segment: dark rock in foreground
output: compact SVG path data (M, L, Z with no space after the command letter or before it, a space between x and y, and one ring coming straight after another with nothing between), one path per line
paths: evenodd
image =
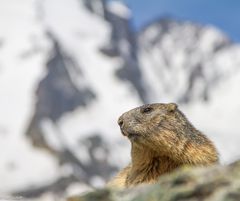
M185 167L178 170L171 174L167 175L161 177L158 184L152 185L144 185L134 188L122 191L113 190L107 189L98 190L85 194L85 195L73 197L68 199L68 201L157 201L161 200L166 201L207 201L240 201L240 160L226 166L217 166L205 168L195 168Z

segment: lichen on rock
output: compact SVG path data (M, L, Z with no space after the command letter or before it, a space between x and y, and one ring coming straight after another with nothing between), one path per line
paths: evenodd
M177 170L172 173L161 176L158 183L153 185L141 185L137 187L127 189L120 191L116 189L103 189L88 193L84 195L69 198L68 201L138 201L160 201L158 200L167 201L199 201L197 200L206 201L240 201L240 160L226 166L220 165L208 167L183 167Z

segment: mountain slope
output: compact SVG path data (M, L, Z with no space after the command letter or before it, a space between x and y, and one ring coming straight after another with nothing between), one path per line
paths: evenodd
M0 175L1 181L4 181L4 185L1 185L0 192L26 185L26 180L28 185L35 183L40 183L45 182L57 177L56 171L58 167L55 159L44 152L34 149L27 139L24 135L26 127L30 118L36 100L34 93L40 80L45 73L44 65L44 59L48 52L48 43L43 31L41 24L37 23L34 13L34 5L32 1L25 0L20 3L12 0L5 2L1 2L0 10L1 14L1 24L0 39L1 43L0 52L0 108L1 112L0 119L0 131L1 139L0 143L1 151L1 157L0 164L1 168ZM43 175L48 173L49 178L39 177L39 175ZM41 164L45 164L43 167Z
M229 39L225 35L215 28L210 26L203 26L190 22L186 22L169 19L162 19L152 23L144 28L139 35L139 44L140 50L139 57L141 61L143 71L146 76L146 80L151 90L150 95L152 99L159 99L168 101L173 100L182 103L187 103L196 100L200 100L207 101L211 96L212 89L221 81L237 72L240 61L239 57L240 53L240 47L231 43Z
M3 22L7 23L1 28L7 32L1 32L1 80L2 84L1 101L2 112L1 121L1 131L6 139L2 142L1 149L2 156L1 165L4 169L1 173L1 179L7 180L5 184L0 190L2 192L28 189L30 185L39 188L46 183L53 182L58 178L64 176L77 178L90 185L102 185L104 180L114 171L121 161L126 163L129 159L122 154L119 157L118 150L128 145L117 142L121 137L115 119L124 111L140 104L143 97L143 91L139 77L141 74L138 68L137 58L132 56L136 50L129 40L133 37L128 22L128 17L121 14L120 18L116 14L119 4L112 4L107 7L104 1L79 1L75 0L25 1L21 3L13 0L1 8L4 15ZM103 51L110 44L119 51L114 57ZM128 69L133 74L137 71L138 79L129 77ZM120 26L127 30L120 33L115 29ZM8 30L8 23L12 23L12 30ZM24 27L21 32L15 31L20 27ZM23 14L22 18L18 17L17 13ZM47 171L48 178L44 177ZM113 38L116 43L112 45ZM32 174L29 168L33 169ZM116 152L111 151L113 148Z

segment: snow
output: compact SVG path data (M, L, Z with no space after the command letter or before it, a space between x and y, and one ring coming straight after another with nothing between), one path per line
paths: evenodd
M1 66L0 79L0 131L1 138L0 145L0 180L5 182L0 188L0 193L5 193L11 190L23 188L34 183L42 183L48 180L54 179L56 176L57 165L55 160L48 154L35 149L29 144L28 140L24 134L33 112L35 101L34 95L36 87L39 81L45 73L43 66L48 49L47 41L44 37L40 27L35 21L33 1L25 0L20 2L12 0L8 1L0 1L0 9L1 17L0 22L1 26L0 37L3 41L3 45L1 49L0 62ZM36 43L30 39L36 40ZM44 177L48 174L48 178ZM33 51L37 49L39 51Z
M131 12L129 8L120 1L118 1L112 0L114 1L110 1L108 4L108 10L120 17L128 19L131 18Z
M161 94L161 100L167 101L180 100L184 95L188 87L193 70L199 77L192 89L194 95L192 99L198 100L206 87L210 89L215 84L210 82L218 81L219 77L226 77L236 70L239 62L239 45L231 46L228 41L227 37L222 34L219 30L210 26L202 27L189 22L179 23L173 21L169 21L169 30L165 33L160 24L153 24L146 28L139 36L140 50L139 56L143 73L145 75L145 81L150 88L149 95L153 101L159 101L159 94ZM218 48L229 43L229 48L223 48L218 51L214 48ZM157 30L160 35L156 34Z
M209 105L205 110L209 115L202 116L202 118L205 122L206 127L208 127L211 132L215 134L214 138L216 142L219 147L220 155L223 162L224 163L231 161L240 157L239 147L238 146L240 142L240 130L239 132L240 127L239 123L240 101L239 89L240 79L240 74L238 71L235 76L229 79L224 83L220 84L217 90L215 90L213 95L213 99Z

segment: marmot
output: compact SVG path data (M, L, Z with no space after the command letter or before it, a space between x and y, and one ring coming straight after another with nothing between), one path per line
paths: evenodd
M157 103L153 104L148 104L131 110L123 114L118 121L122 134L130 139L131 145L131 162L128 166L118 173L114 179L108 183L108 187L118 187L122 188L135 186L144 183L155 183L160 175L170 172L183 165L200 165L204 166L218 163L218 154L216 149L212 142L203 134L199 131L190 123L182 112L178 108L177 104L173 103L166 104Z

